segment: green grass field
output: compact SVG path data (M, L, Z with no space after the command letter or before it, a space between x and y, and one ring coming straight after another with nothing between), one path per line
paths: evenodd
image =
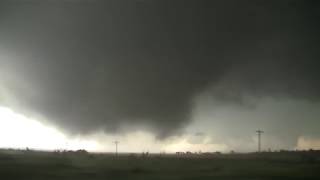
M114 180L121 179L184 179L188 180L197 179L222 179L282 179L320 179L320 163L315 155L309 158L297 153L289 154L278 153L254 154L212 155L183 156L169 155L160 156L158 155L151 155L148 157L142 157L139 155L120 155L117 157L111 154L57 154L45 152L11 153L0 153L0 180L26 179L45 180L50 179L81 180L110 179Z

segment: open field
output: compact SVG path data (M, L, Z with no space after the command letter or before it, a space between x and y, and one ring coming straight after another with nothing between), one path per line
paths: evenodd
M61 154L45 152L9 152L5 151L0 153L0 180L26 179L43 180L50 179L81 180L110 179L114 180L121 179L185 179L189 180L194 179L274 179L320 179L320 162L318 153L285 153L239 154L219 155L215 154L205 155L164 155L160 156L155 154L144 157L138 154L135 155L123 154L116 157L111 154L87 154L67 153Z

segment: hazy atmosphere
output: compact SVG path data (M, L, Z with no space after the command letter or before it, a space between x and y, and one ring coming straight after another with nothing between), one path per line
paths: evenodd
M267 150L320 148L320 73L319 69L320 47L320 8L318 1L253 1L249 0L203 1L157 1L149 0L127 1L71 0L5 0L0 2L0 147L48 149L84 149L107 152L114 151L114 141L119 140L119 152L137 152L148 151L153 152L200 151L205 152L224 151L251 152L257 150L257 139L256 130L260 129L264 131L262 138L262 149Z

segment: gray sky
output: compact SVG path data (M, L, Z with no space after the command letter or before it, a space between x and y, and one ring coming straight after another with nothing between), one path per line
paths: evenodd
M255 143L252 137L256 129L264 129L266 133L266 146L272 148L295 148L298 138L307 136L318 138L320 134L318 130L320 113L319 52L319 25L320 7L317 1L147 1L123 1L49 0L45 1L27 0L1 1L0 8L0 104L28 116L39 117L69 134L88 134L103 130L106 134L125 133L140 130L151 132L157 139L164 140L174 136L190 133L197 137L205 135L212 138L213 143L227 144L231 149L248 150Z

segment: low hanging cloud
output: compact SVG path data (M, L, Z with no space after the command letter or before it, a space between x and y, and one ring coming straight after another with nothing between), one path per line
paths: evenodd
M298 138L297 142L296 149L301 150L318 149L319 151L320 147L320 140L318 138L308 137L307 137L302 136Z
M95 1L7 1L3 1L1 7L0 28L0 53L0 103L24 114L41 116L68 132L84 134L104 129L107 133L114 133L126 127L152 130L160 139L177 133L190 122L194 97L208 91L218 103L244 103L243 96L262 97L268 96L319 101L320 84L318 80L319 39L317 21L318 11L313 9L314 5L307 2L296 2L232 1L228 2L220 1L209 3L188 3L153 1L133 1L128 3Z

